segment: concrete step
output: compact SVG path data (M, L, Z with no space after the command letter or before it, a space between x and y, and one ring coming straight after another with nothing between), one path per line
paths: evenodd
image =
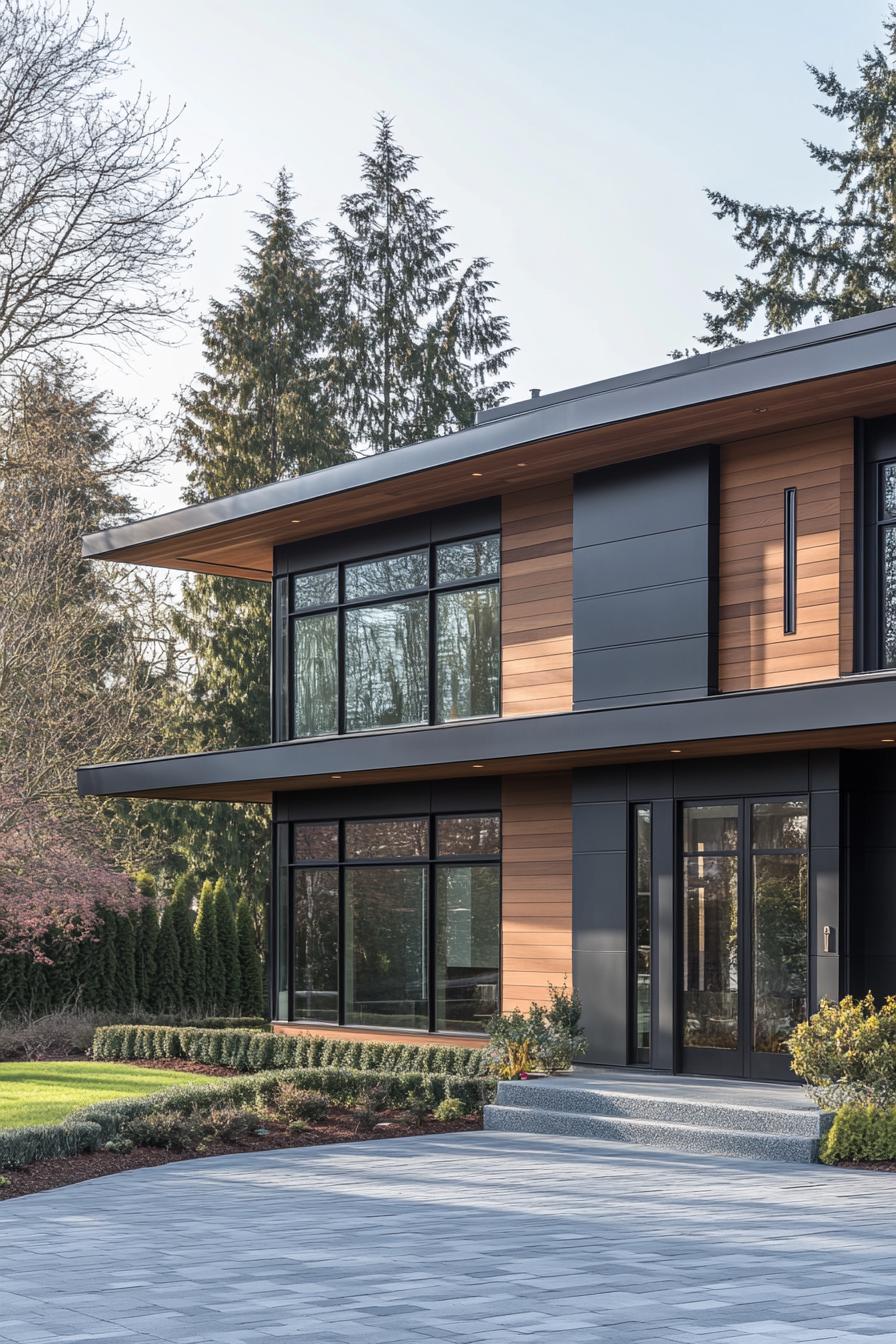
M673 1081L658 1083L655 1092L627 1091L622 1087L578 1085L574 1075L553 1080L501 1081L498 1086L496 1101L498 1106L567 1114L688 1125L703 1129L798 1137L818 1141L826 1126L825 1116L811 1103L796 1102L792 1096L785 1099L789 1104L748 1105L675 1095Z
M655 1119L641 1119L625 1116L564 1111L536 1106L507 1105L498 1103L485 1107L484 1126L486 1130L519 1133L562 1135L628 1143L686 1153L810 1164L817 1159L818 1138L800 1134L701 1126L697 1124Z

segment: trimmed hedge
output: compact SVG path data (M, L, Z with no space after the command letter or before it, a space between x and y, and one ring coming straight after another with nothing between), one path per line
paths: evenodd
M83 1151L95 1151L101 1140L101 1129L100 1124L86 1120L74 1122L68 1120L65 1124L33 1126L0 1131L0 1169L17 1169L27 1166L36 1161L74 1155Z
M329 1068L280 1069L227 1079L200 1088L183 1086L137 1097L126 1097L96 1103L74 1112L60 1125L0 1131L0 1169L18 1167L41 1159L94 1150L100 1145L125 1134L129 1124L140 1116L159 1111L177 1114L205 1113L222 1106L261 1107L268 1105L281 1083L290 1083L303 1090L320 1092L339 1105L354 1105L376 1086L384 1106L399 1108L419 1098L431 1109L447 1098L457 1098L466 1113L477 1112L494 1097L496 1083L489 1079L420 1072L384 1073L376 1071Z
M415 1072L476 1078L489 1076L489 1061L482 1049L433 1045L404 1045L335 1039L310 1035L287 1035L253 1031L130 1025L98 1027L93 1039L93 1057L98 1060L159 1060L184 1059L196 1063L228 1067L244 1072L294 1068L336 1068L394 1073Z
M848 1103L839 1108L827 1133L822 1142L819 1155L822 1162L831 1165L841 1162L896 1162L896 1106L880 1107L870 1104Z

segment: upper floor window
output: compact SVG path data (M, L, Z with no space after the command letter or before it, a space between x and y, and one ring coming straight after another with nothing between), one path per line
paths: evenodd
M878 470L877 509L878 523L878 558L880 581L880 625L881 665L888 668L896 665L896 461L879 463Z
M494 715L498 713L500 652L499 570L500 538L494 533L292 575L290 583L292 737L306 737Z

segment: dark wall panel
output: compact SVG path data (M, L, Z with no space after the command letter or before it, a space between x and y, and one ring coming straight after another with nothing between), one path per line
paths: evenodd
M718 449L706 446L583 474L574 480L573 567L573 667L575 708L590 708L706 694L715 689L717 652Z
M890 750L844 753L846 783L849 798L848 933L851 955L848 987L851 993L861 996L870 990L878 997L896 993L896 755Z
M387 786L373 786L327 790L314 794L300 792L274 794L273 820L280 822L365 817L396 816L458 811L499 810L501 806L501 781L498 777L472 780L425 781Z

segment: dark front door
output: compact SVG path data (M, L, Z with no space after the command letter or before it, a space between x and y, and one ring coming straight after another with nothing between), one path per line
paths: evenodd
M792 1079L785 1042L796 1023L805 1017L808 1003L808 800L790 797L682 804L680 823L680 981L678 1001L680 1067L683 1072L774 1079Z

